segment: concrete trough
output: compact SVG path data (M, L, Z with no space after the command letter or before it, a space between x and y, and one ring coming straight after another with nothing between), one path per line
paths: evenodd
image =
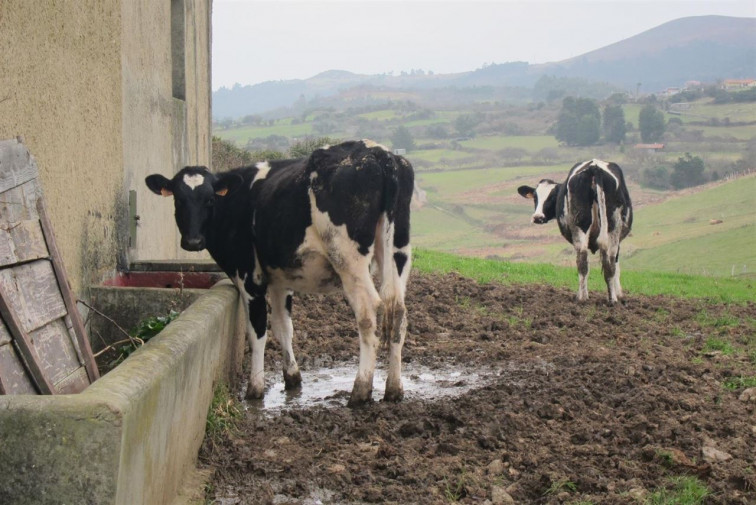
M231 383L240 370L244 349L245 322L237 290L225 279L203 294L160 334L134 353L127 360L77 395L42 396L0 396L0 503L17 505L74 504L160 505L174 503L187 476L193 475L199 449L204 436L206 419L215 383L220 380Z

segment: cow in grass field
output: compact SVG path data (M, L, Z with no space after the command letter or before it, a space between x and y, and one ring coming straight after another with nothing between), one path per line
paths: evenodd
M401 355L407 324L404 299L411 265L410 226L410 203L414 185L413 169L407 160L370 141L353 141L315 150L308 158L264 162L214 175L203 167L186 167L170 179L158 174L148 176L145 183L156 195L173 196L176 222L180 231L182 248L191 251L206 249L235 284L246 301L248 317L248 336L252 353L251 377L247 393L247 398L261 398L264 393L263 355L267 336L266 293L271 307L271 329L283 349L285 387L290 390L301 386L301 377L292 347L293 328L291 318L292 292L321 293L342 288L357 320L360 349L359 368L349 401L353 407L371 400L378 345L377 320L382 313L382 339L389 346L389 365L384 400L399 401L403 396L401 377ZM369 268L374 261L381 292L376 288Z
M561 234L575 247L579 277L578 301L588 300L587 280L589 271L587 254L589 250L593 253L600 250L603 274L608 288L608 302L614 304L623 297L620 281L619 251L621 242L630 232L633 218L631 200L620 167L614 163L594 159L574 164L563 184L549 179L541 180L536 187L520 186L517 193L534 201L535 211L531 219L533 223L542 224L556 218Z

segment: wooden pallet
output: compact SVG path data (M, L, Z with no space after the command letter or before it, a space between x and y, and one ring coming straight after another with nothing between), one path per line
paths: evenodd
M35 161L20 139L0 140L0 394L60 394L80 392L99 376L86 332L75 302L47 213Z

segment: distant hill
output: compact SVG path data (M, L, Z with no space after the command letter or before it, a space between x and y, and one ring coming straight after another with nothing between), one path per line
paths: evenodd
M641 83L641 91L652 93L673 86L681 86L687 81L714 82L718 79L731 78L756 78L756 18L739 18L720 16L702 16L678 19L616 43L561 62L533 66L531 70L537 73L605 80L633 91L637 83Z
M453 74L416 73L397 75L362 75L340 70L330 70L304 80L271 81L249 86L238 85L213 92L213 118L235 118L293 106L298 101L332 97L351 89L350 96L375 94L376 90L404 90L420 96L429 95L438 96L442 90L455 90L452 94L444 93L445 99L464 99L466 89L476 88L475 99L500 99L500 88L534 88L542 77L571 78L607 83L605 87L594 88L593 93L608 93L611 86L634 92L639 82L643 93L658 92L668 87L681 86L688 81L712 82L726 78L756 78L756 18L741 18L718 16L703 16L678 19L605 47L559 62L531 65L523 61L491 65L472 71ZM534 91L530 99L540 99ZM361 88L361 93L354 92L354 88ZM521 92L513 94L523 97Z

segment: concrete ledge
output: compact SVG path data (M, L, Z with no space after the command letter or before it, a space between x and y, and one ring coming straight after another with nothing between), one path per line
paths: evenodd
M119 366L78 395L44 396L0 396L0 504L81 504L153 505L170 503L177 494L183 479L193 469L204 434L206 417L216 379L231 381L240 368L244 349L244 328L243 311L236 289L227 281L223 281L197 300L161 333Z

